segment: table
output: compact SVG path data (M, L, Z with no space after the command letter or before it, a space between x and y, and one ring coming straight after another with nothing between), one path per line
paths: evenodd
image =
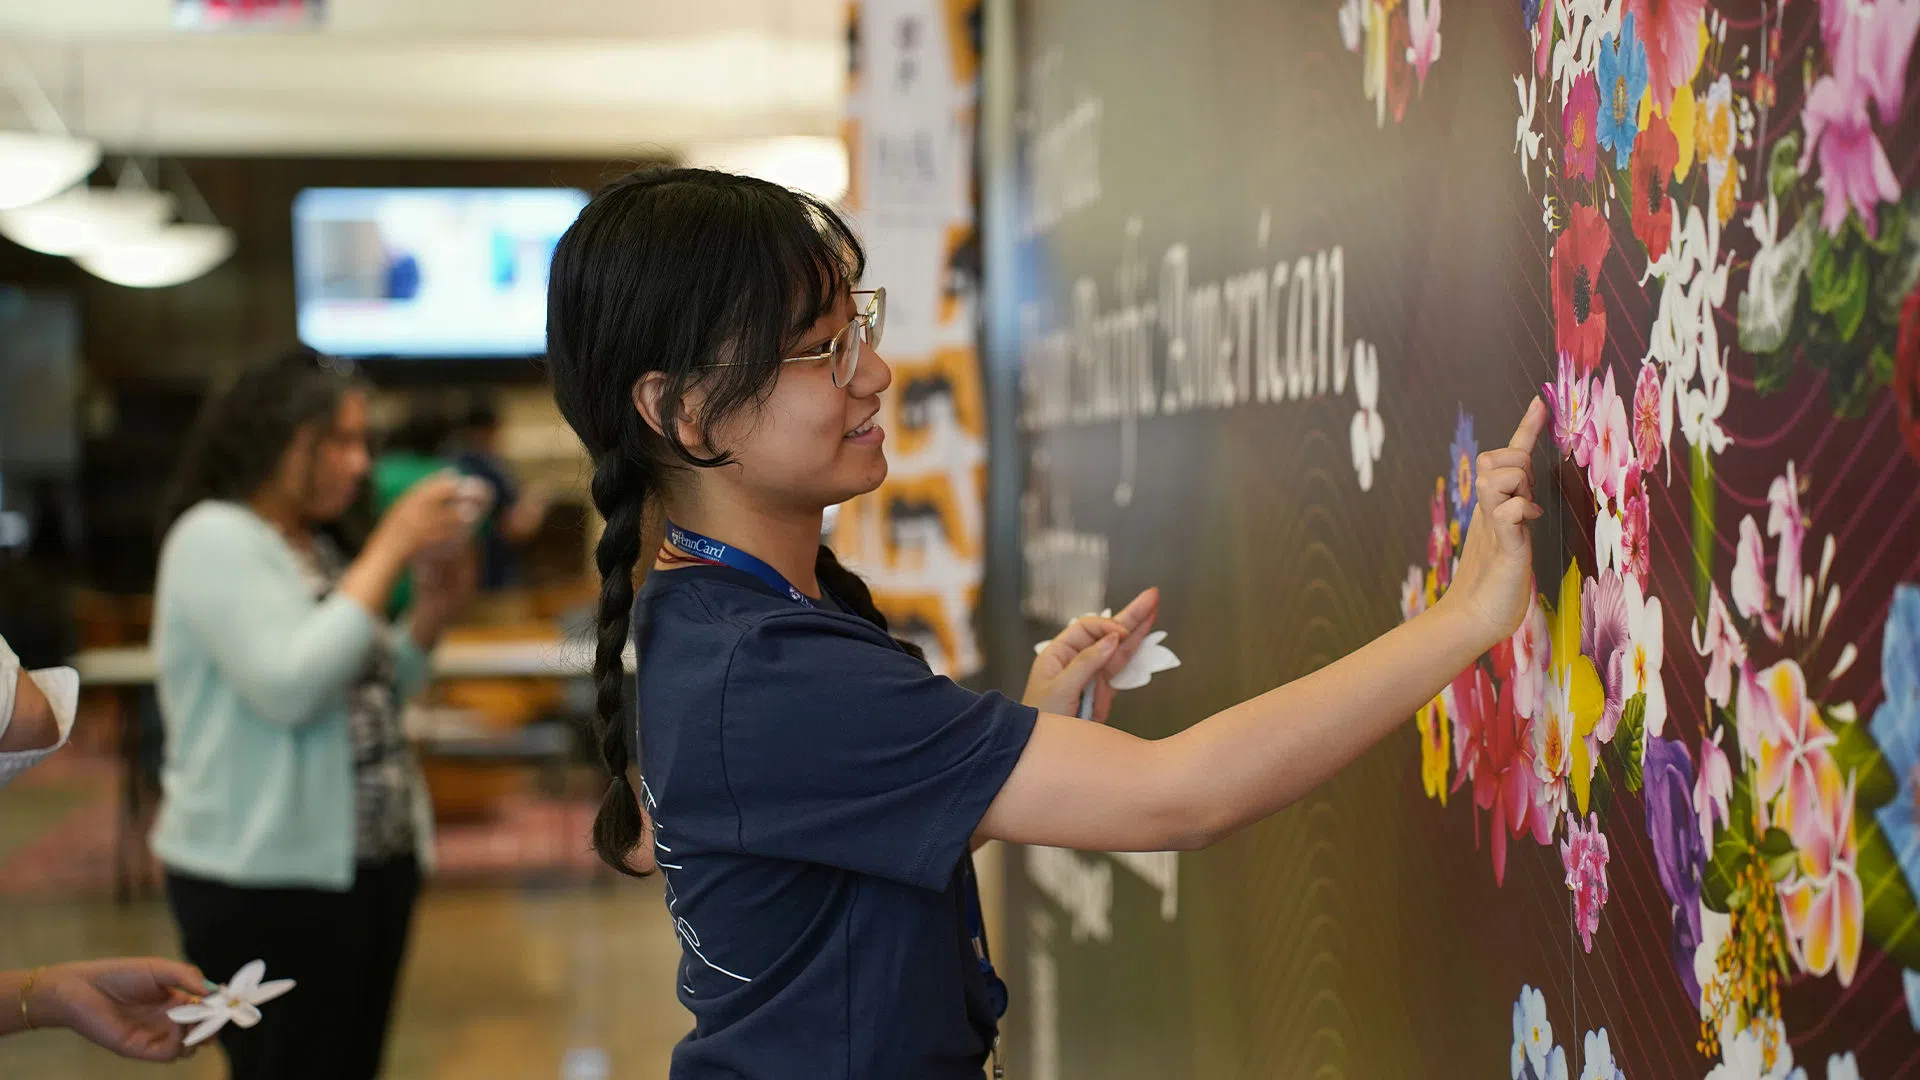
M586 642L524 641L520 642L456 642L437 646L430 658L432 676L436 678L550 678L583 677L591 674L591 644ZM145 687L157 678L157 663L149 645L85 649L70 660L79 673L83 687ZM635 670L635 653L630 644L622 655L627 673Z
M85 649L70 660L80 675L82 688L115 688L122 696L123 725L120 752L123 775L115 847L115 896L121 903L131 899L133 890L130 864L139 842L136 830L148 799L141 781L140 694L157 680L157 662L150 645ZM521 641L517 642L452 642L439 645L430 656L430 673L433 678L569 678L590 676L592 664L591 643L582 641ZM635 671L635 653L630 643L622 655L626 672Z

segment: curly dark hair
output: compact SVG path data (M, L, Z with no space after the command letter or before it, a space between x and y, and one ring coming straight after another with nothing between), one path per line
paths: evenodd
M366 389L349 364L326 356L304 346L297 346L241 373L232 383L210 395L197 418L161 504L158 533L162 540L175 521L195 504L208 499L246 501L256 494L279 466L288 446L302 427L331 417L349 392ZM342 541L350 540L353 529L349 523Z

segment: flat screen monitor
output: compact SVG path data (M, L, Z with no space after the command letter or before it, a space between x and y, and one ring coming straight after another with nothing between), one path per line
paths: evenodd
M298 332L303 342L319 351L345 357L442 358L526 357L543 355L546 291L551 256L558 239L589 199L585 192L568 188L311 188L298 193L293 210Z

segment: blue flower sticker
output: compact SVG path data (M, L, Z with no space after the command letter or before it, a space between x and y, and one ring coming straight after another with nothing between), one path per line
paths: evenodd
M1920 585L1903 584L1896 587L1883 637L1882 674L1885 696L1872 721L1871 730L1899 784L1898 796L1875 812L1879 825L1894 851L1910 887L1920 894Z
M1476 464L1478 450L1474 435L1473 418L1461 408L1458 412L1455 437L1451 446L1448 470L1448 486L1459 535L1454 538L1456 546L1463 541L1477 501L1474 483L1477 471Z
M1598 61L1599 104L1597 122L1597 143L1613 151L1615 168L1626 168L1637 133L1639 103L1648 88L1649 70L1645 47L1637 35L1634 15L1628 14L1623 21L1618 36L1609 35L1602 38Z

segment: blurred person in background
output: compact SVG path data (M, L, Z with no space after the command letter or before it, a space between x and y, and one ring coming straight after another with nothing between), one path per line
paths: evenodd
M197 968L170 959L141 957L63 963L24 970L0 970L0 1037L35 1029L66 1028L121 1056L155 1062L172 1061L190 1052L183 1047L184 1029L165 1016L166 1010L216 989ZM71 667L25 671L6 638L0 636L0 786L65 745L73 725L79 687L78 674Z
M429 474L408 488L358 547L333 527L355 502L369 471L368 390L340 363L301 347L248 372L207 404L189 441L163 512L153 634L166 745L162 770L163 800L152 838L186 954L204 970L222 974L263 958L270 975L299 983L255 1028L224 1027L220 1035L235 1080L363 1080L377 1075L431 828L423 782L401 727L401 706L427 675L427 652L472 593L475 568L468 542L474 514L452 473ZM388 624L384 606L398 576L413 567L414 600L404 619Z
M500 422L498 409L485 398L475 400L445 446L448 454L461 471L484 480L493 491L494 517L480 536L482 559L479 587L489 593L521 584L520 550L536 536L550 508L550 494L538 484L517 485L510 467L499 452Z

